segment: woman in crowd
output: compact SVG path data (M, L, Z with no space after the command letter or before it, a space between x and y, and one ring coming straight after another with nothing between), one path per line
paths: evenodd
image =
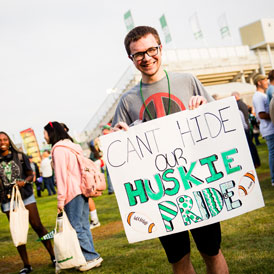
M96 208L94 200L90 197L88 202L89 204L89 211L91 220L90 221L90 229L93 229L100 226L99 218L98 217ZM59 124L62 125L64 129L68 134L69 130L69 129L66 124L62 123ZM101 159L99 158L101 157L96 155L97 159ZM90 157L91 160L95 161L96 161L96 159L94 160L94 159ZM91 153L92 155L92 152Z
M33 172L28 157L24 153L20 152L5 132L0 132L0 189L1 209L6 214L9 220L10 205L11 193L14 181L18 186L25 206L29 213L29 221L32 227L39 237L41 237L48 233L48 232L42 224L40 220L35 198L33 192L32 182L33 180ZM30 273L32 270L28 257L26 249L26 245L19 245L17 249L24 264L24 268L19 273L21 274ZM51 257L53 264L55 264L55 259L53 249L50 240L45 240L43 243Z
M80 271L86 271L99 266L103 260L97 252L95 251L89 221L89 208L88 199L82 194L80 186L81 182L81 173L76 156L71 149L78 151L82 154L83 152L80 145L73 143L72 139L61 124L57 122L49 122L44 128L44 137L47 143L52 145L52 154L53 162L57 185L57 190L58 212L65 211L72 226L76 231L80 245L82 251L87 263L79 268Z

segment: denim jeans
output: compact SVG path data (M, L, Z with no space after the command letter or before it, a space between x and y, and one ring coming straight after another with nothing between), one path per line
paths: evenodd
M53 194L51 193L56 194L55 188L54 185L54 180L53 176L49 177L43 177L44 185L48 192L49 197L51 195Z
M90 230L89 215L89 210L88 199L82 195L78 195L65 205L64 209L70 222L72 226L75 230L80 244L81 249L86 260L86 261L90 261L101 256L95 251L93 241L92 235Z
M274 183L274 134L266 136L265 137L268 148L269 158L269 164L271 175L271 182Z
M107 167L106 170L107 178L108 192L109 194L114 193L113 185L112 184L109 174Z

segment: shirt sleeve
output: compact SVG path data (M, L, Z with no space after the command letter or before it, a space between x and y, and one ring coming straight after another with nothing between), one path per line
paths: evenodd
M57 196L58 206L62 206L63 208L66 199L67 187L67 182L69 174L68 168L69 158L69 153L68 149L61 147L55 147L53 156L54 162L54 169L57 185Z
M246 124L243 112L240 110L239 111L240 115L243 126L245 130L248 130L248 125Z
M265 106L266 106L265 102L267 99L266 95L265 98L263 95L259 94L255 100L253 100L253 102L256 112L256 114L258 114L262 112L269 112L267 111Z
M119 102L114 115L112 123L112 126L114 126L119 122L124 122L128 125L129 125L133 122L130 118L129 113L127 110L128 108L124 105L126 104L125 97L122 97Z
M206 97L207 102L211 102L215 100L209 95L209 94L201 83L197 78L193 76L192 78L193 86L193 91L194 89L193 95L199 95L204 97L205 99Z

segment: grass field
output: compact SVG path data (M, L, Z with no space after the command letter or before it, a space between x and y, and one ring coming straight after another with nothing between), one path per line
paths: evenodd
M262 139L262 145L258 147L262 165L257 171L265 202L265 207L226 221L222 221L222 250L226 258L231 273L239 274L240 273L256 274L261 273L274 273L274 187L271 186L268 164L267 147ZM96 249L104 259L102 266L85 273L133 273L137 274L144 273L171 273L171 268L168 262L158 239L150 240L132 244L128 244L123 228L115 196L106 194L95 199L96 205L100 220L102 226L92 230ZM7 218L4 214L0 213L0 273L6 274L11 273L17 273L22 268L22 264L16 249L13 245L10 236ZM37 237L30 227L27 247L30 261L34 269L33 273L49 274L55 272L52 266L47 253L42 244L36 241ZM42 198L37 199L37 203L42 221L49 231L55 227L56 211L56 196L52 196L48 197L45 190ZM196 272L201 274L206 272L203 262L192 240L192 259ZM80 273L75 270L67 270L61 272L66 274L71 273Z

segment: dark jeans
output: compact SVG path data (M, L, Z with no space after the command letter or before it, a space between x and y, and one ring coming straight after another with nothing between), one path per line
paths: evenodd
M36 180L35 185L36 183L37 197L41 197L42 196L41 193L43 190L43 183L37 182Z
M245 132L248 144L251 154L254 166L256 167L254 168L260 167L261 164L258 152L256 147L252 141L251 137L248 130L245 130Z
M109 195L110 194L114 193L113 185L112 184L109 174L107 167L106 169L107 178L108 190Z
M269 165L271 176L271 182L274 183L274 134L270 135L264 137L266 141L268 149L269 157Z
M49 197L51 195L53 194L51 193L56 194L56 192L54 186L54 181L53 176L49 177L43 177L44 185L48 192Z

